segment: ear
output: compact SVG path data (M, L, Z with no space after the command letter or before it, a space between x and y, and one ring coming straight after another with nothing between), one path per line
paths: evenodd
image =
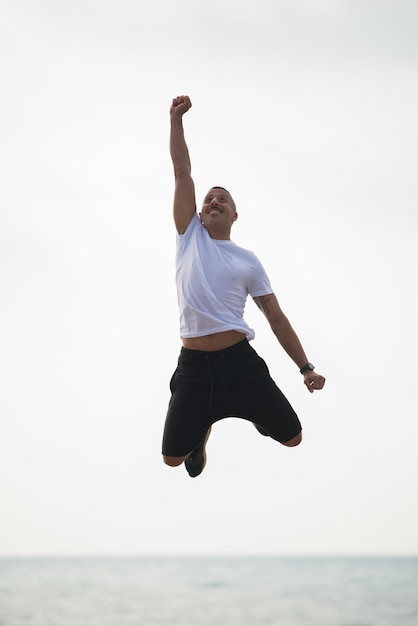
M233 222L237 220L238 218L238 214L236 211L232 217L232 220Z

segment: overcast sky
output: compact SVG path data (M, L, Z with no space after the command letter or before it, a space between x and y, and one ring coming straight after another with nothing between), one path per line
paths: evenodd
M93 0L0 0L0 222L0 555L113 554L418 554L417 452L418 406L416 393L417 321L418 5L411 0L260 0L244 3L233 0L157 0L153 2ZM171 215L173 176L168 149L169 109L172 97L186 92L194 102L184 121L199 203L210 185L223 185L232 192L240 214L231 236L236 243L255 251L268 271L274 290L317 370L328 378L325 390L309 395L293 362L286 356L254 303L248 301L246 319L257 331L253 344L302 420L304 441L297 449L287 449L259 435L249 423L232 418L215 425L208 446L208 465L200 477L192 481L183 468L167 468L161 461L161 436L169 395L168 382L175 367L180 346L174 276L174 229Z

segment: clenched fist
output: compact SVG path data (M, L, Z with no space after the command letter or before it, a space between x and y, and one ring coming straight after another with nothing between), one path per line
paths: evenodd
M182 95L173 99L172 104L170 108L170 116L178 116L182 117L184 113L185 113L191 108L192 104L189 97L184 95Z

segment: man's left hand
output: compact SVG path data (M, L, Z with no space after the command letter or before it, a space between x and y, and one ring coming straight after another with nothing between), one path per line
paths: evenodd
M324 386L326 378L321 375L313 371L309 371L304 374L304 383L311 394L316 390L321 390Z

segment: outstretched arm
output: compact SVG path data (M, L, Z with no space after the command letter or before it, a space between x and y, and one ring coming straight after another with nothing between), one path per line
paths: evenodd
M274 293L263 296L255 297L254 301L266 317L271 327L273 332L284 349L300 369L308 362L307 358L299 339L286 316L281 309ZM304 374L304 383L311 393L316 389L322 389L325 383L325 378L319 374L313 371L309 371Z
M170 109L170 119L171 123L170 138L170 152L174 168L175 182L174 204L173 207L174 219L177 230L180 234L184 233L196 210L195 191L194 184L191 174L191 165L188 148L185 140L182 120L183 116L191 107L191 102L189 96L180 96L173 99Z

